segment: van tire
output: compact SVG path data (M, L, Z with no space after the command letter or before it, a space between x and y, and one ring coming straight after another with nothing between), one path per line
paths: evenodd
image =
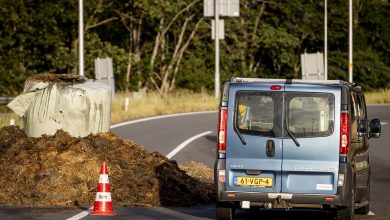
M353 220L354 218L354 212L355 196L354 189L352 189L351 196L352 197L349 206L346 207L342 209L337 211L336 218L334 219L339 220Z
M368 190L366 197L366 201L368 201L368 204L365 206L355 210L355 213L358 214L363 215L367 215L369 213L370 209L370 190Z
M228 207L218 206L217 204L216 211L216 219L219 220L234 220L235 218L235 209L232 207Z
M369 213L370 209L369 203L368 205L367 205L356 210L355 211L356 214L363 215L367 215Z
M365 206L355 210L355 213L358 214L363 215L367 215L369 213L370 209L370 183L369 181L366 193L365 200L368 201L368 204Z

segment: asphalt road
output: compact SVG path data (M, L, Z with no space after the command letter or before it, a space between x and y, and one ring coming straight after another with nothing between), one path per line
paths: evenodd
M215 146L216 144L217 112L207 112L199 114L192 114L180 115L173 117L162 118L125 125L111 129L112 132L125 139L129 139L136 143L143 145L149 152L158 151L163 154L167 155L183 142L196 135L208 131L212 131L212 133L199 138L189 144L170 159L176 160L180 163L194 161L206 164L210 167L214 166L216 151Z
M159 151L166 155L173 151L175 148L190 138L207 131L212 131L210 135L203 136L192 141L171 158L181 163L192 161L201 162L212 168L214 162L217 120L217 112L210 113L177 116L132 123L111 129L113 132L126 139L130 139L136 143L143 145L150 151ZM379 118L383 124L381 139L370 139L370 161L372 166L371 191L371 210L376 216L362 216L356 215L354 219L390 219L390 173L390 161L389 157L390 153L390 147L385 143L390 143L390 105L377 105L368 107L369 118ZM212 204L209 205L186 208L139 208L139 207L127 208L119 207L114 209L118 214L116 218L108 217L93 217L87 216L82 219L187 219L215 219L214 208ZM0 207L0 219L68 219L66 218L81 219L74 215L85 213L83 210L75 208L70 209L40 208L28 208ZM324 216L317 212L307 214L299 211L289 212L268 212L254 213L240 212L237 217L240 219L250 219L254 218L259 214L266 218L275 219L311 219L315 218L320 219Z
M370 139L370 163L372 167L371 170L371 209L376 215L381 216L387 216L390 220L390 186L389 188L390 180L390 105L377 105L373 106L369 106L368 111L367 110L369 119L377 118L381 120L382 126L382 130L381 137L377 139Z

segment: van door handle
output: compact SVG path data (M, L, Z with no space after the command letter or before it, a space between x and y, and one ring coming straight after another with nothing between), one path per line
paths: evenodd
M266 145L266 155L269 157L274 157L275 153L275 144L274 140L267 140Z

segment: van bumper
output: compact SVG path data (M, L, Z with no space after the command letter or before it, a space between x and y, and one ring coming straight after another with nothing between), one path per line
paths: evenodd
M343 198L339 195L310 194L300 194L278 193L250 192L238 192L221 190L217 197L219 202L234 202L249 201L260 206L266 204L264 203L274 204L273 207L277 207L278 204L282 208L291 207L314 208L321 208L325 206L332 208L334 207L343 206ZM283 203L286 206L282 206Z
M346 174L346 179L344 186L338 187L337 194L305 194L283 193L254 192L230 191L226 191L226 184L218 182L217 170L221 169L225 169L225 159L217 159L215 164L214 181L215 179L216 199L217 203L225 203L229 204L238 203L244 201L250 201L251 203L263 205L266 203L270 203L274 204L281 201L288 204L292 207L313 208L324 208L325 206L330 208L345 207L351 199L350 189L353 185L352 182L352 169L349 163L340 163L339 172ZM279 201L277 199L280 195Z

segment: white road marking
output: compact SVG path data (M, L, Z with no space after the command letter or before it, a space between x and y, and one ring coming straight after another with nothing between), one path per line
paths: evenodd
M208 132L204 132L194 136L188 139L182 143L173 150L168 154L165 156L169 159L170 159L175 155L181 150L187 146L188 144L197 139L208 134L212 133L212 131L206 131Z
M66 219L67 220L78 220L83 218L87 216L92 211L93 207L91 207L86 211L84 211L76 215Z
M152 120L164 118L168 118L173 117L190 115L201 114L205 114L214 112L218 112L216 111L206 111L202 112L197 112L183 113L167 115L151 117L129 121L116 124L110 126L111 129L136 123ZM208 131L203 133L202 133L192 137L188 139L177 147L171 152L166 156L169 160L172 157L194 140L208 134L212 133L212 131ZM79 220L89 215L90 212L92 211L93 207L90 207L89 209L67 219L68 220Z
M389 123L385 122L382 122L379 124L383 125L387 125Z
M370 212L366 215L374 216L375 215L372 211L368 211Z
M196 112L182 113L167 115L157 116L145 118L129 121L116 124L110 126L111 129L115 128L132 124L152 120L166 118L181 116L192 115L200 114L204 114L216 112L218 111L205 111L203 112Z

